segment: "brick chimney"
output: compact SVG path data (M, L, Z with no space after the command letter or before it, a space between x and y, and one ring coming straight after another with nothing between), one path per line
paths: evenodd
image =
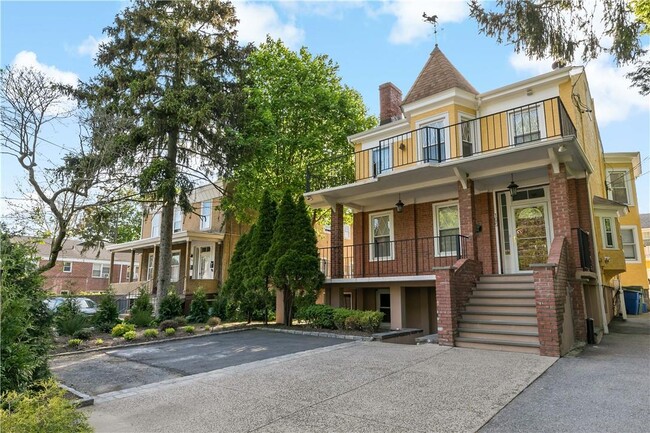
M402 93L399 88L390 82L379 85L380 107L380 126L402 118L401 106L402 100Z

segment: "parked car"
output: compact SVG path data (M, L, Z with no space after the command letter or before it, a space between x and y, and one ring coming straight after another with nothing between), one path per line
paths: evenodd
M79 307L81 312L84 314L91 315L97 313L97 304L92 300L88 298L82 297L76 297L72 299L74 299ZM61 297L48 298L45 302L46 306L51 312L55 312L64 301L67 298Z

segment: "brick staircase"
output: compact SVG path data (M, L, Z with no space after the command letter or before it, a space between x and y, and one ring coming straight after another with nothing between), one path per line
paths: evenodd
M483 275L477 283L461 317L459 321L459 335L456 339L456 346L460 347L532 353L539 354L539 343L535 301L534 283L532 275L513 274L511 275Z

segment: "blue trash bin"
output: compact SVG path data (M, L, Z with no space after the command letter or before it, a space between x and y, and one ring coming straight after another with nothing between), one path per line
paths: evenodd
M641 292L626 290L624 290L624 294L625 304L627 314L636 315L640 314L641 310Z

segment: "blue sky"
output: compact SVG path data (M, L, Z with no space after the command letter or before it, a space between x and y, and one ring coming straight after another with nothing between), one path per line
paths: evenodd
M378 85L391 80L406 94L434 46L433 28L422 22L422 12L439 15L441 23L438 38L439 47L480 93L550 70L550 61L530 61L522 56L515 56L510 46L499 45L492 39L479 35L476 24L467 17L468 11L464 2L455 1L343 2L246 2L235 2L238 11L240 39L247 42L261 42L267 33L281 38L292 48L307 46L312 53L329 55L340 67L340 74L344 82L361 93L370 113L378 115ZM98 42L103 38L102 29L112 23L114 17L127 3L123 1L71 2L4 1L0 2L1 30L0 60L3 66L14 63L35 66L65 82L88 79L96 73L92 59ZM629 83L624 77L624 71L613 67L608 58L604 57L587 64L587 75L590 83L605 151L641 151L644 175L637 180L640 210L645 213L650 212L650 113L650 101L628 87ZM2 197L15 195L13 184L23 175L12 159L2 155ZM75 132L60 128L48 138L56 143L73 142Z

